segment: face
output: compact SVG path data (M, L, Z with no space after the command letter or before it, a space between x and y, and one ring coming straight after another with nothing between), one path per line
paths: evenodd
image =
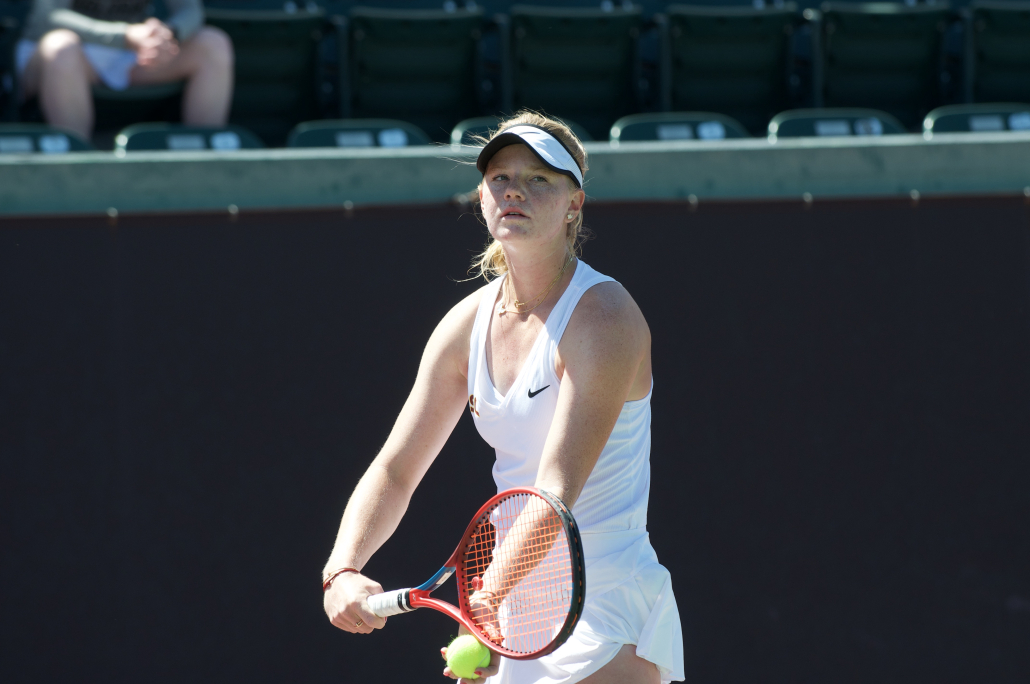
M545 246L553 242L556 247L564 244L569 212L575 217L582 207L585 195L569 178L550 169L525 145L513 144L502 148L491 158L479 190L482 210L491 235L505 247L515 248L532 245Z

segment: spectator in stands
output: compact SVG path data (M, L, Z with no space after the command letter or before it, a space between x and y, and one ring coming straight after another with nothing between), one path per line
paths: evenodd
M17 46L16 58L24 99L39 96L40 107L48 123L89 139L95 122L91 86L99 82L117 91L133 86L185 81L182 108L182 121L192 125L222 125L227 121L233 86L233 49L229 37L219 29L203 25L204 15L201 0L165 0L171 14L166 23L148 15L151 0L36 0L23 35Z

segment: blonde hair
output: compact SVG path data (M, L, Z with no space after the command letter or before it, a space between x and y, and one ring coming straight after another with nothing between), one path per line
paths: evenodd
M587 161L587 154L581 142L569 126L560 120L548 117L531 110L522 110L515 115L500 122L488 137L476 139L484 145L501 132L515 125L526 124L542 128L560 141L572 155L584 176L588 168ZM501 244L491 237L483 251L474 258L470 270L488 280L506 274L509 269ZM566 244L571 255L580 256L582 244L588 236L588 232L583 226L583 212L581 208L573 220L566 222ZM478 203L478 192L475 199ZM569 180L574 186L574 181Z

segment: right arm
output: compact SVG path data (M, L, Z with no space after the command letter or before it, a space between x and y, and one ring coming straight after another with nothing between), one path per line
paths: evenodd
M418 484L443 446L464 410L467 399L469 341L480 295L478 291L453 308L435 329L424 351L415 383L385 444L357 485L347 504L333 550L323 570L323 580L344 566L360 570L396 529ZM375 616L368 608L366 600L369 595L383 592L380 585L358 573L349 572L337 576L324 596L324 607L332 624L349 632L368 633L385 625L385 619Z
M84 42L94 43L119 48L126 48L125 35L130 24L122 22L101 21L71 10L72 0L34 0L33 16L32 23L38 23L39 27L35 32L40 36L54 29L64 28L78 34Z

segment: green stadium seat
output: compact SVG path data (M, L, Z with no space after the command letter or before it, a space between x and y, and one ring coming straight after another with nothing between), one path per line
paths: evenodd
M461 121L451 131L451 144L455 146L481 144L476 140L477 136L485 137L496 128L502 119L498 117L476 117ZM582 142L589 142L594 140L590 133L579 124L567 119L562 120Z
M966 32L965 81L967 102L1030 102L1030 6L1030 2L975 0L966 11Z
M611 127L610 140L614 145L626 141L713 140L751 137L748 132L741 123L732 118L722 114L710 112L664 112L630 115L620 119Z
M641 24L640 6L607 3L604 9L586 9L513 5L510 9L510 46L504 98L506 111L528 108L563 118L568 117L580 123L597 139L605 139L614 120L639 109L640 62L637 47Z
M889 112L910 130L918 130L926 114L941 103L941 85L943 37L952 17L946 3L907 6L899 3L845 3L829 2L822 5L820 38L822 56L814 85L817 107L869 107Z
M427 134L416 126L404 121L388 119L342 119L304 122L295 127L290 133L287 142L287 147L402 147L418 145L429 145L433 142Z
M0 121L16 119L18 101L16 84L17 80L15 72L15 47L23 26L24 20L31 6L28 2L13 2L9 0L0 0Z
M265 147L260 139L251 132L240 126L232 125L217 127L203 127L164 123L144 123L130 126L119 132L115 138L115 154L130 151L155 150L188 151L206 150L221 151L230 151L242 149L259 149Z
M806 109L790 110L777 115L768 123L768 134L771 140L780 137L827 137L850 136L873 136L903 134L907 132L905 128L897 119L887 112L871 109L845 108L827 108L823 109Z
M794 3L785 3L781 6L755 7L722 7L670 5L660 22L662 39L661 62L662 108L667 111L703 111L720 112L736 119L755 135L763 135L766 124L773 115L791 107L789 73L792 36L802 19Z
M181 96L185 83L180 81L171 83L129 87L124 90L113 90L101 84L93 85L92 90L95 109L95 128L101 131L117 131L137 122L158 121L175 121L181 117Z
M936 109L928 114L923 123L924 136L931 136L936 133L965 132L1024 131L1030 131L1030 104L1022 103L985 103L979 104L947 105Z
M455 122L479 114L481 82L477 53L484 26L483 12L477 9L429 10L400 10L354 7L350 15L349 44L349 68L341 69L342 116L357 118L396 118L416 124L438 141L446 141Z
M0 154L21 153L31 153L58 154L70 152L93 151L94 147L88 142L69 132L43 124L25 123L0 124Z
M281 145L292 128L300 122L319 118L322 114L319 102L319 45L328 32L337 32L337 26L328 19L324 11L312 2L302 5L287 3L284 10L259 10L206 8L207 23L225 31L232 39L235 51L235 85L230 121L253 131L268 145Z

